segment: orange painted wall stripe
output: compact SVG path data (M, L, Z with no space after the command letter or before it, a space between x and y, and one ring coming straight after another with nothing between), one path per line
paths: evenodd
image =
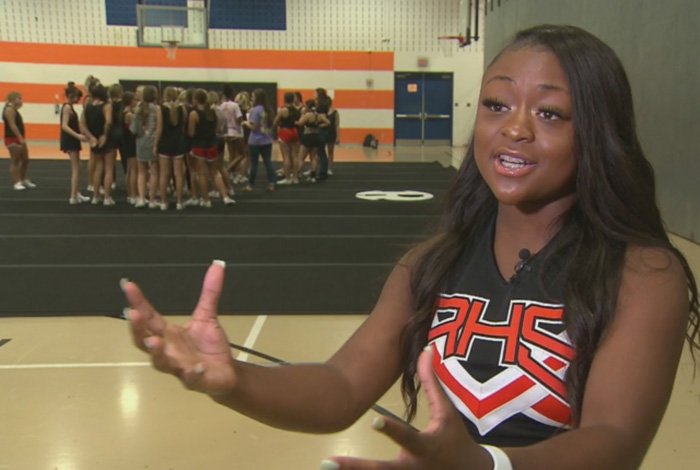
M393 144L394 138L394 130L390 128L373 129L355 128L340 128L340 139L341 143L352 144L362 143L366 135L370 133L376 136L381 144ZM43 140L58 141L60 134L60 130L57 117L57 124L37 124L25 123L26 136L30 140ZM3 127L0 123L0 132L3 132ZM56 146L58 152L58 142Z
M334 106L339 109L394 109L394 92L390 90L335 90ZM4 99L11 91L17 91L21 93L25 103L52 104L56 102L55 96L59 94L59 103L64 102L64 92L65 84L47 84L0 82L0 99ZM302 90L278 89L278 106L283 104L283 94L288 91L300 91L304 99L308 99L314 97L314 89ZM82 85L77 87L83 89Z
M333 106L338 109L394 109L394 91L390 90L334 90ZM304 100L313 98L315 90L306 90L278 89L277 103L280 107L284 102L283 97L284 93L298 91L301 93Z
M55 104L56 100L54 96L59 95L59 103L64 103L64 90L68 84L48 84L22 83L0 82L0 97L3 101L9 93L15 91L21 93L24 104L25 103ZM77 87L82 90L84 86L76 84Z
M393 71L394 63L394 52L328 51L254 50L210 49L179 49L175 60L171 61L167 59L165 51L161 48L151 48L111 46L68 45L62 44L3 42L0 51L0 62L9 62L80 65L147 67L153 66L158 67L217 68L246 69L325 70L358 70Z

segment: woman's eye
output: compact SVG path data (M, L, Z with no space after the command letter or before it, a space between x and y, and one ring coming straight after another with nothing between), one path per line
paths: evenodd
M546 120L555 120L562 119L562 114L554 110L545 109L541 109L538 113L540 117L544 118Z
M506 105L498 101L488 99L483 101L483 106L494 112L501 112L506 110L507 109Z

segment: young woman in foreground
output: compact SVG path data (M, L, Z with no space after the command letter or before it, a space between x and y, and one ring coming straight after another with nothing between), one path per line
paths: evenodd
M463 164L447 196L441 228L434 237L406 254L389 276L379 300L364 324L328 362L272 368L234 361L215 313L224 275L223 262L215 262L207 273L199 302L186 329L169 323L152 308L134 282L121 282L132 308L128 313L136 346L149 353L156 369L175 375L189 388L208 394L217 402L271 426L306 432L334 432L350 426L401 376L409 418L414 416L419 384L426 390L431 418L428 428L419 432L391 418L378 417L372 425L403 448L394 462L377 462L338 456L322 463L324 469L412 469L621 470L638 468L655 434L669 400L685 338L697 350L699 321L696 283L685 259L669 242L656 205L653 172L640 147L635 131L630 87L620 61L608 46L581 29L564 26L542 26L521 32L488 67L483 78L473 137Z

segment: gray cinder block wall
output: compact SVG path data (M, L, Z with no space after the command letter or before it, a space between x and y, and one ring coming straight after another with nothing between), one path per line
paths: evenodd
M487 66L500 49L517 30L543 23L575 25L584 28L608 43L620 57L625 67L632 86L639 135L647 157L653 164L657 180L657 196L668 230L691 240L700 241L700 0L501 0L499 8L497 0L492 11L488 0L485 22L485 62Z

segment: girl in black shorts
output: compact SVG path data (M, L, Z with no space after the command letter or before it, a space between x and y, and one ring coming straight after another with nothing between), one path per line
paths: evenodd
M115 204L111 196L111 186L114 179L114 163L115 149L111 147L108 139L110 128L112 124L112 106L107 100L107 90L100 83L92 88L92 101L86 105L81 116L81 123L82 129L89 139L91 149L90 158L94 163L92 204L98 204L100 200L99 190L102 183L102 176L104 172L104 206L111 206Z
M61 114L60 150L69 156L71 164L71 175L70 196L69 203L73 205L88 201L91 199L79 193L79 184L81 168L80 165L80 158L81 142L86 142L89 138L80 132L79 120L78 116L73 107L74 104L79 101L82 96L81 90L77 88L73 82L69 82L67 87L64 91L66 102L62 105Z
M164 100L161 106L162 120L162 135L158 144L158 152L160 164L160 178L159 183L161 199L160 210L166 210L168 206L168 196L167 191L172 172L174 174L175 186L176 208L180 210L184 209L182 198L183 194L184 172L185 140L184 136L187 117L185 108L177 103L178 93L174 87L166 87L164 91Z
M306 157L310 157L312 169L309 175L309 181L316 182L316 172L318 168L318 163L317 154L320 143L319 130L320 127L328 126L330 123L326 117L316 112L314 100L308 100L306 103L306 113L295 123L299 126L303 126L304 131L300 137L301 147L295 163L292 179L298 181L299 175Z

